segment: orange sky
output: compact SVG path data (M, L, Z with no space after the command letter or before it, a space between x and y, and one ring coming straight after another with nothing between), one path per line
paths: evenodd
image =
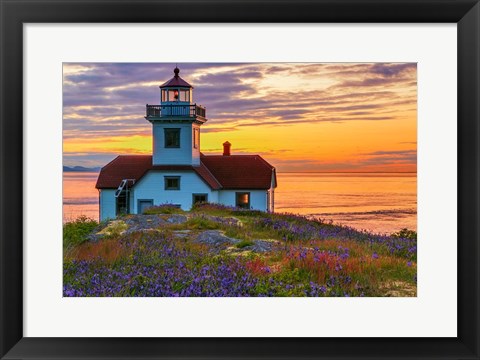
M416 127L417 105L416 64L394 63L330 64L280 63L219 64L179 64L181 71L180 76L194 86L194 101L207 107L208 122L202 126L201 151L206 154L221 153L222 143L228 140L232 145L232 154L260 154L280 171L416 172ZM159 85L171 78L175 64L113 64L81 63L83 64L64 64L64 166L102 166L119 154L149 154L152 148L151 125L143 118L146 104L159 104Z

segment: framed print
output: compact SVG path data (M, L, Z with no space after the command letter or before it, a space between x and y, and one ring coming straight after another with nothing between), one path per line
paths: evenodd
M478 326L479 246L478 222L479 192L479 36L480 6L477 1L316 2L172 2L16 2L2 0L0 216L1 242L1 326L0 353L3 358L317 358L479 358Z

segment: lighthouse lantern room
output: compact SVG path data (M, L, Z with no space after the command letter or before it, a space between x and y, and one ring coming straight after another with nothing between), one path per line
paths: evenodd
M185 165L200 166L200 126L207 121L205 107L198 105L193 102L193 87L179 76L180 71L177 66L174 70L174 77L160 86L160 105L146 105L146 114L145 118L152 123L153 139L153 165Z

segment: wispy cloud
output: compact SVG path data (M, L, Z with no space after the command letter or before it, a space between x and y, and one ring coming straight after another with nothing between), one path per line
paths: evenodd
M215 139L223 133L227 136L241 132L263 131L266 135L273 130L278 131L282 128L297 133L315 124L343 124L343 128L334 131L356 131L359 123L374 129L375 123L402 124L416 118L416 63L367 63L363 64L309 63L181 63L181 76L195 86L194 101L207 107L208 122L202 126L202 132L209 139ZM172 77L174 64L136 63L65 63L64 67L63 102L63 128L64 142L73 142L78 139L135 136L150 136L152 127L144 118L146 104L159 104L160 92L158 86ZM392 135L392 142L400 146L414 142L415 128L404 136L397 138ZM386 155L372 154L369 161L385 159ZM79 160L71 156L64 158L66 162ZM291 153L302 150L300 146ZM132 149L126 143L124 149Z

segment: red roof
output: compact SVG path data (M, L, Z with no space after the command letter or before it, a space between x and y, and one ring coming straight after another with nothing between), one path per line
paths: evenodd
M272 180L272 174L275 168L258 155L232 155L228 156L220 155L201 156L202 163L208 168L213 175L222 185L222 189L270 189Z
M152 166L152 155L123 155L117 157L102 168L96 183L96 188L118 188L118 187L123 179L135 179L137 182Z
M152 155L123 155L117 157L101 169L95 188L117 188L123 179L134 179L137 183L149 170L188 171L193 171L198 174L200 178L214 190L223 189L269 189L271 185L273 167L258 155L209 156L201 155L201 162L200 166L179 165L152 165Z
M173 77L173 78L161 85L160 88L171 87L185 87L194 88L191 85L181 78L179 77Z
M160 86L160 88L171 87L186 87L193 88L193 87L180 77L179 74L180 71L177 66L174 70L174 77Z

